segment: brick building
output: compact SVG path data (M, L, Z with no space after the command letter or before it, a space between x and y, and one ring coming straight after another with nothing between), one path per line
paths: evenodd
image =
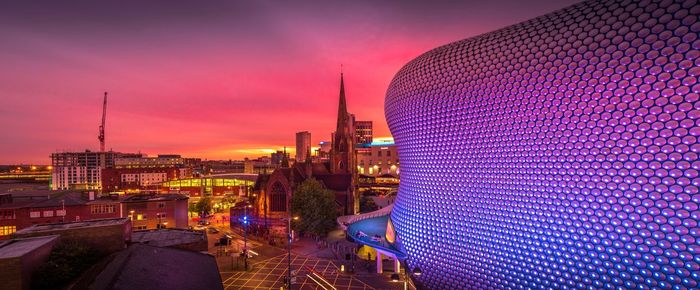
M103 191L110 192L158 192L161 183L168 181L188 177L190 171L186 168L168 167L154 167L152 168L146 167L144 168L107 168L102 170L102 181Z
M87 193L71 191L47 191L38 190L34 191L20 191L0 194L0 238L6 237L16 231L39 224L55 223L119 217L119 202L118 198L97 198L94 193Z
M133 217L135 229L154 229L166 227L187 228L188 224L187 216L188 204L188 197L180 194L145 195L135 195L120 199L119 195L112 195L101 197L89 192L61 191L19 191L0 194L0 239L6 239L11 234L34 225L84 221L100 219Z
M127 218L112 218L108 219L98 219L86 221L63 223L59 223L39 224L20 230L12 235L16 238L22 238L44 236L59 235L62 242L67 241L76 241L90 246L105 254L116 252L124 249L131 238L132 225Z
M140 230L166 228L188 228L188 197L181 194L160 194L158 195L137 195L126 197L121 202L119 210L123 217L128 217L132 219L134 230Z
M0 281L1 288L7 290L26 290L31 289L31 277L34 270L47 260L53 247L60 238L55 236L47 236L0 241Z

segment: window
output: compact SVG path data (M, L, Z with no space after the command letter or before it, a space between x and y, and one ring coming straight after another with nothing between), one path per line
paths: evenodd
M114 213L116 208L116 206L112 204L97 204L91 206L91 213L94 214L103 214Z
M44 217L53 217L54 215L54 214L53 210L46 210L48 211L44 211L43 214Z
M10 209L8 210L0 210L0 220L5 220L16 219L15 212L14 210Z
M56 216L64 216L66 215L66 211L64 210L56 210Z
M377 156L380 157L382 156L382 151L378 151Z
M285 212L287 207L286 202L287 193L284 188L278 181L274 183L271 192L271 202L270 210L272 211Z
M144 214L137 214L137 216L136 220L146 220L146 215Z
M386 157L387 156L391 156L391 151L387 151Z
M41 217L41 212L39 211L33 211L31 212L30 213L30 218L37 218Z
M157 207L160 208L164 208L165 206L165 202L159 202Z
M16 226L0 226L0 236L6 236L11 234L15 232L16 232Z
M146 225L143 225L139 226L134 226L133 229L136 230L146 230L147 228L147 226Z

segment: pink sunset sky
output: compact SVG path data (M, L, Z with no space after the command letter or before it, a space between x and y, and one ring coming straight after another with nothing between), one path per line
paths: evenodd
M150 154L178 154L206 159L238 159L266 155L285 146L293 150L296 131L311 131L313 144L329 139L335 125L338 98L340 65L344 67L348 109L360 120L374 120L375 136L390 136L383 109L385 91L394 74L406 63L420 54L437 46L490 31L568 6L577 1L421 1L250 1L6 1L0 5L0 164L49 164L51 152L74 150L99 150L98 132L103 92L109 91L106 137L107 148L123 152L140 152Z

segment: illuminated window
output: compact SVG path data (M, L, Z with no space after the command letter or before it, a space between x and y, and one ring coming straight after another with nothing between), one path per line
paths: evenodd
M31 212L30 213L30 218L37 218L41 217L41 212L37 211L33 211Z
M54 212L51 210L46 210L48 211L44 211L43 214L44 217L52 217L54 216Z
M145 215L141 214L138 214L137 217L136 221L137 220L144 220L146 219Z
M11 234L15 232L16 232L16 226L0 226L0 236L6 236Z

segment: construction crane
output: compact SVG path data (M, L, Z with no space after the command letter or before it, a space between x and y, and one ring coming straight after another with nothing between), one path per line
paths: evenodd
M100 151L103 152L105 151L105 131L104 133L106 116L107 96L107 92L105 92L104 95L103 108L101 125L99 127L99 134L98 138L100 142Z

